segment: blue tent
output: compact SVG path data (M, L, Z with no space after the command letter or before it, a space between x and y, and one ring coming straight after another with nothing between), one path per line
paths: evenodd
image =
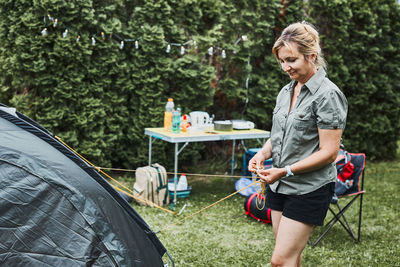
M2 266L164 266L162 258L167 251L155 234L146 223L135 211L110 185L96 170L60 142L48 131L22 114L1 104L0 110L0 261Z

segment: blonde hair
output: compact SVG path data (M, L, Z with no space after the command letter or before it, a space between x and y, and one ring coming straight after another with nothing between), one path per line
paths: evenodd
M284 46L291 50L292 48L289 42L293 42L297 44L299 52L304 55L307 60L312 54L316 54L316 59L314 63L316 65L317 69L321 67L326 68L326 63L323 57L319 42L319 34L313 25L304 21L291 24L285 28L278 39L276 40L272 49L272 53L274 54L275 58L279 60L278 53L279 49Z

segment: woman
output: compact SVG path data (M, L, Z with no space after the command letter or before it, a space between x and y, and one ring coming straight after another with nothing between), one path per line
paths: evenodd
M336 169L334 164L339 148L342 133L345 126L347 110L347 100L338 87L326 77L325 64L319 43L319 34L311 24L305 22L290 24L282 33L273 46L272 52L292 81L280 90L273 113L273 124L270 138L263 147L249 162L249 170L257 173L261 180L267 184L267 206L272 210L271 214L276 243L271 260L272 266L301 266L301 260L302 252L315 226L322 225L334 191L334 183L336 179ZM272 158L273 168L265 170L262 168L264 160Z

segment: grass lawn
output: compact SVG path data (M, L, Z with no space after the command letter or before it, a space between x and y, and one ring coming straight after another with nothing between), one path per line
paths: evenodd
M133 205L136 210L146 221L155 232L159 231L158 236L174 259L176 266L270 266L269 261L274 245L274 237L271 225L265 225L245 216L243 207L244 197L236 195L207 210L180 223L183 218L234 192L234 179L221 177L205 178L188 177L188 182L193 188L192 194L186 199L179 199L177 211L186 203L186 207L181 215L175 216L155 208ZM365 188L368 192L364 195L361 243L354 242L339 224L335 225L317 247L306 246L303 255L303 266L400 266L400 227L399 223L400 205L400 161L375 163L367 162L366 167ZM347 213L355 216L346 216L354 227L357 218L356 213L357 201ZM315 233L320 232L321 228L317 228Z

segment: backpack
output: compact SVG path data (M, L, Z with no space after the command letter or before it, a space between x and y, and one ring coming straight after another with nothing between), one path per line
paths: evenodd
M153 206L153 203L159 206L162 206L169 203L168 184L168 180L165 168L159 164L155 163L150 166L141 167L137 168L135 174L136 180L133 187L133 194L137 202L141 205L146 205Z
M340 149L338 155L336 159L337 179L335 186L335 193L338 195L343 195L347 189L349 189L352 185L353 187L354 180L352 176L354 172L354 166L352 162L351 161L351 155L347 151Z
M246 198L246 199L244 203L245 214L255 219L264 223L264 224L271 223L271 209L267 208L265 204L265 196L261 196L261 203L257 203L258 199L257 198L258 193L253 193L250 197ZM261 204L262 208L263 209L258 209L260 208L260 204Z

